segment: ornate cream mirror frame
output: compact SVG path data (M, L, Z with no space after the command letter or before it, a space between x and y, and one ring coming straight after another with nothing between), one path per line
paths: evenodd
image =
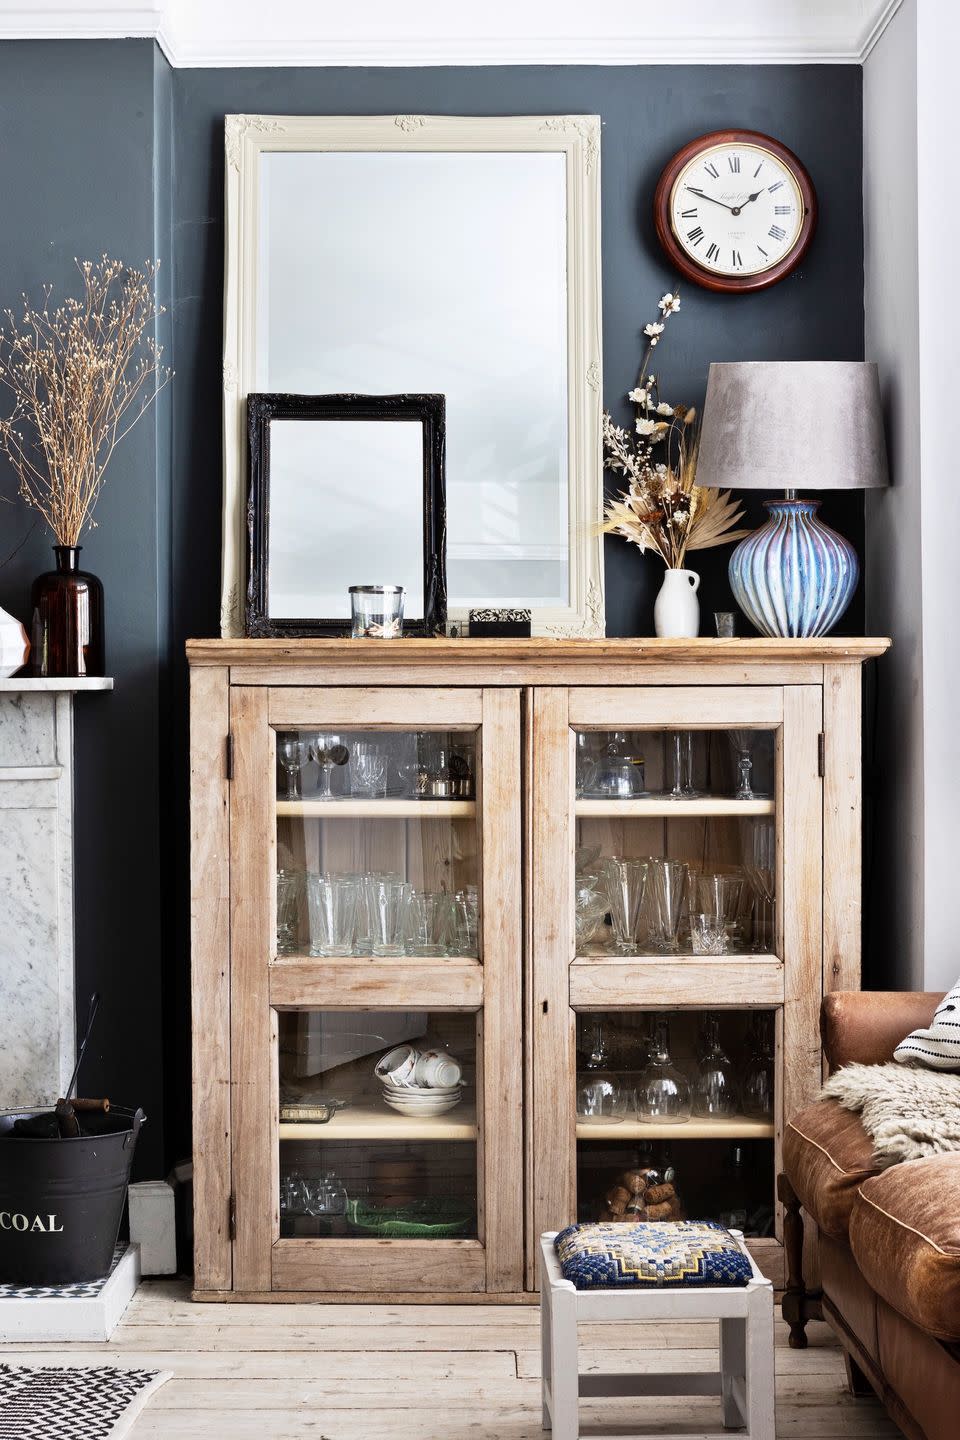
M263 366L258 367L258 323L261 246L262 160L271 153L385 153L489 155L545 152L563 155L563 193L566 216L565 245L558 264L566 286L558 301L557 333L562 335L565 308L565 398L556 405L566 431L557 450L561 480L566 469L567 554L564 558L566 603L532 606L532 633L551 636L600 636L604 635L603 543L597 527L602 515L600 276L599 229L600 120L595 116L466 117L424 116L291 117L252 115L225 116L226 229L223 386L224 400L224 465L221 632L226 638L243 635L247 542L246 396L264 386ZM451 583L448 620L465 622L469 606L461 603ZM499 605L523 604L503 598Z

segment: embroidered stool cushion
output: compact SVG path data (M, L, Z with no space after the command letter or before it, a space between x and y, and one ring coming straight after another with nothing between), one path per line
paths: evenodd
M563 1276L579 1290L632 1287L745 1286L752 1278L751 1262L728 1230L711 1222L648 1222L634 1224L614 1223L574 1224L557 1234L555 1244Z

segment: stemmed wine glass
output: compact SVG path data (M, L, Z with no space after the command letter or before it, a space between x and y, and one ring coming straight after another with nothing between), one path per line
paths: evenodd
M308 744L298 734L285 734L280 737L278 745L278 755L286 776L286 784L287 798L291 800L302 800L301 777L302 768L308 759Z
M338 735L318 735L310 747L309 756L319 767L319 775L317 785L316 798L322 800L330 800L334 798L332 787L332 775L334 768L345 766L349 759L349 750Z

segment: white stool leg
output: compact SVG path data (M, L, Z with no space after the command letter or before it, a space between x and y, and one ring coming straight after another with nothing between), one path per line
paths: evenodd
M576 1292L565 1285L554 1288L550 1306L550 1361L553 1440L579 1440L579 1391Z
M723 1424L725 1428L741 1428L747 1425L747 1416L742 1413L734 1388L734 1382L739 1381L739 1394L745 1397L747 1385L746 1374L747 1321L741 1317L720 1320L720 1366L722 1378L722 1397Z
M746 1332L746 1351L747 1420L749 1440L775 1440L776 1428L775 1419L773 1307L772 1286L768 1283L749 1287Z
M541 1253L540 1267L541 1341L542 1391L542 1428L548 1431L551 1427L552 1382L551 1359L552 1309L553 1290L545 1263ZM547 1400L549 1391L551 1399Z

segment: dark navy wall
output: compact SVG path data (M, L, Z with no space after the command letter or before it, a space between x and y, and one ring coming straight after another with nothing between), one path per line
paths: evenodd
M141 1097L158 1112L164 1083L167 1153L183 1152L188 1139L189 1066L185 638L217 632L219 602L223 228L223 115L228 112L508 114L590 112L603 118L602 191L605 401L616 410L635 379L642 327L674 280L654 237L649 204L659 170L681 143L710 129L739 126L770 132L796 150L814 176L821 205L821 228L802 271L767 293L730 299L688 286L658 358L665 396L700 404L711 359L862 357L861 76L859 67L554 67L169 70L148 41L0 45L0 191L6 202L0 237L0 304L45 280L68 283L72 256L108 250L127 259L162 256L176 380L154 424L141 427L118 456L84 557L107 583L110 667L119 683L110 699L81 702L78 960L84 986L95 979L111 996L102 1037L113 1049L98 1077L119 1095ZM649 633L661 566L619 541L607 541L607 615L611 634ZM36 532L0 574L0 604L24 613L29 580L45 563L46 540ZM703 611L729 607L725 551L697 556ZM825 515L861 546L862 506L855 497L829 497ZM29 526L20 508L2 507L3 558ZM863 626L859 598L845 620L851 634Z
M97 987L104 998L82 1079L83 1091L145 1106L150 1122L144 1132L140 1157L141 1173L158 1173L162 1155L162 926L169 881L163 874L159 832L160 684L167 655L170 554L160 541L160 517L169 513L169 458L159 439L170 418L168 399L154 417L145 418L114 456L96 513L97 527L84 536L82 561L104 581L107 609L107 665L116 687L112 694L80 697L76 703L76 967L80 1015L86 1015L85 995ZM24 289L36 297L46 281L61 295L78 290L74 257L97 258L102 253L140 263L157 253L154 157L156 141L154 46L135 42L10 42L0 45L0 307L14 305ZM31 579L52 564L49 535L15 496L14 479L5 463L0 466L0 494L15 500L0 509L0 605L26 619Z

